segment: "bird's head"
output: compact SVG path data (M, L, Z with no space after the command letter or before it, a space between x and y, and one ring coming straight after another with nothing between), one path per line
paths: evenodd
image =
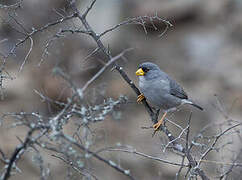
M158 75L160 71L160 68L155 64L149 62L145 62L145 63L140 64L137 71L136 70L136 75L139 76L149 77Z

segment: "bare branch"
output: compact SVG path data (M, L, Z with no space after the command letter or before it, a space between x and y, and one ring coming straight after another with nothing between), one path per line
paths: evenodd
M108 67L112 64L117 60L121 58L125 53L133 49L127 49L125 50L119 54L108 61L95 75L88 81L86 83L82 88L81 91L84 92L92 82L96 80L106 69Z
M89 172L85 172L84 170L80 170L73 162L66 159L62 157L56 155L52 155L52 156L61 160L65 163L72 167L75 171L84 176L89 177L91 176L92 177L96 180L98 180L98 178L94 175Z
M53 22L49 23L48 23L40 28L39 29L35 29L33 28L32 32L28 34L21 40L13 46L9 53L3 58L5 59L9 57L9 56L15 54L16 48L17 48L24 43L25 43L25 41L31 37L33 37L36 33L41 32L51 27L62 23L66 21L76 17L76 13L72 14L68 16L61 18ZM5 61L2 63L5 64Z
M20 0L14 4L10 5L6 5L0 4L0 8L5 9L15 9L21 6L23 1L24 0Z
M47 131L47 129L45 130L39 135L33 139L31 137L33 133L37 130L48 127L46 126L37 126L29 130L26 137L24 141L20 146L16 147L16 148L9 161L6 172L4 173L3 180L8 180L11 175L11 171L13 166L18 159L20 159L20 154L22 154L22 150L23 151L29 147L32 143L44 135Z
M126 170L122 168L112 161L111 160L107 160L103 158L97 154L84 147L84 146L80 144L74 139L65 135L66 134L62 134L62 137L70 142L82 150L86 152L97 159L101 161L107 165L118 171L124 175L128 177L132 180L134 180L134 177L130 174L130 170Z
M33 46L33 41L32 37L29 36L30 42L30 46L29 50L24 59L24 60L19 69L19 72L21 72L23 68L23 67L25 64L32 50Z
M173 162L163 159L149 155L146 154L142 152L140 152L132 148L133 149L128 148L130 149L122 149L114 147L108 147L110 148L105 148L98 151L95 153L99 153L105 151L117 151L122 152L129 153L144 157L150 159L160 162L172 165L185 167L189 167L189 165L186 165Z
M88 6L85 12L84 12L82 16L84 17L82 18L86 18L86 17L89 12L93 7L96 1L97 0L92 0L92 1L89 7Z
M202 161L207 155L209 152L213 150L216 144L220 137L221 137L227 132L234 128L239 126L242 125L242 123L241 123L234 125L228 128L216 136L216 137L212 144L202 155L198 163L198 167Z
M89 58L91 57L95 54L100 50L98 46L95 50L94 50L83 59L83 61L85 61Z
M136 24L141 25L143 28L146 34L147 34L147 32L145 24L147 22L153 23L152 24L155 30L159 30L155 27L154 22L155 21L157 21L162 22L166 24L166 28L164 32L163 31L161 35L158 36L160 37L164 34L165 34L168 29L173 26L169 21L162 19L156 15L157 16L143 16L131 18L116 25L110 28L99 34L99 37L101 37L112 31L113 31L121 26L125 25Z

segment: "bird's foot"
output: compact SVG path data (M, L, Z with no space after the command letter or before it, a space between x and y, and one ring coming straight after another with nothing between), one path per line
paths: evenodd
M158 121L157 123L153 125L154 130L157 131L160 127L162 125L162 121Z
M137 99L137 103L141 103L142 101L145 97L143 94L139 94L141 95L138 95Z
M165 112L162 117L157 123L153 125L154 130L157 131L160 127L162 125L163 121L165 118L167 114L167 112Z

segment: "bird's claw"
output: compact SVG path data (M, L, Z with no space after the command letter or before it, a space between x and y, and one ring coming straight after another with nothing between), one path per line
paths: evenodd
M145 97L143 94L139 94L141 95L138 95L137 99L137 103L141 103L142 101Z
M164 120L166 115L167 115L167 112L165 112L162 117L158 122L153 125L154 130L157 131L160 127L162 125L163 121Z
M162 124L163 123L159 121L158 123L157 121L157 123L153 125L154 130L157 131Z

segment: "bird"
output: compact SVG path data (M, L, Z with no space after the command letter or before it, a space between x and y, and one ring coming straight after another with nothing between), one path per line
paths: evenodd
M150 62L144 62L138 66L138 71L137 69L136 74L139 78L139 86L141 93L137 98L137 102L140 103L144 98L156 109L161 109L164 113L159 121L152 126L156 132L162 124L168 112L172 112L176 111L179 106L186 104L192 105L202 111L203 109L202 107L196 104L190 99L189 99L187 94L181 86L173 79L166 73L161 70L158 65Z

